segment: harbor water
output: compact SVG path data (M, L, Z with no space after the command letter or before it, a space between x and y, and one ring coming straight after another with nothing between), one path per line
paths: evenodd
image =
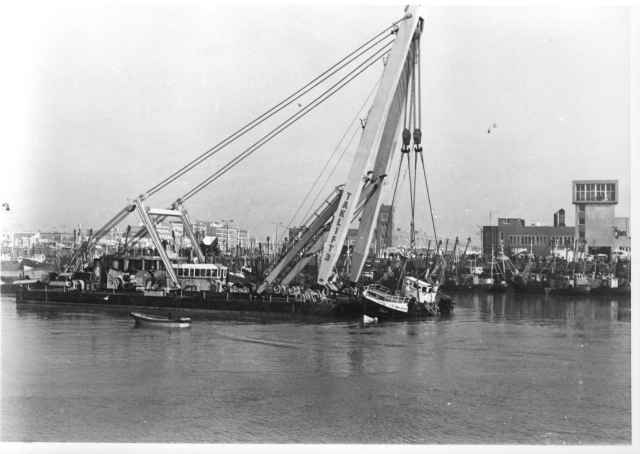
M13 298L2 297L2 441L277 443L297 442L422 443L511 443L544 444L631 443L630 303L628 298L568 298L505 294L457 295L455 314L449 318L362 326L359 322L291 322L192 313L192 328L175 330L135 328L127 310L27 304L17 306Z

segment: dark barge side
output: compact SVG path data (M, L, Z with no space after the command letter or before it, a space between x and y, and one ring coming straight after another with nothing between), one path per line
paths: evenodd
M352 318L362 316L362 303L358 297L339 295L333 298L315 301L306 301L287 295L254 295L249 293L217 292L204 291L161 294L123 291L85 291L43 287L38 289L26 288L18 288L15 293L16 303L65 304L76 306L145 307L155 308L190 309L221 311L232 311L285 314L289 317L306 316L334 318Z

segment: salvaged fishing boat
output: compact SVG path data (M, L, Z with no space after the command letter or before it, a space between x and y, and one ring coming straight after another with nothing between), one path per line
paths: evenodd
M400 317L446 315L450 314L453 309L453 302L451 298L438 292L439 286L411 276L404 277L402 290L397 294L385 287L378 284L374 284L366 287L363 292L363 297L368 304L366 310L368 315L375 315L383 318L388 317Z
M172 317L171 314L165 317L134 312L130 312L130 316L135 320L135 326L146 327L184 328L191 327L191 317Z

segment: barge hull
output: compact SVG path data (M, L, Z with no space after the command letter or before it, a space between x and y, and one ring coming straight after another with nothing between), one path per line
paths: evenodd
M78 306L125 307L157 308L164 309L191 309L229 312L286 314L290 317L307 316L333 318L349 318L362 316L362 305L356 298L345 298L316 302L307 302L297 301L293 298L275 296L271 297L257 297L246 294L214 294L206 292L202 292L180 295L155 296L131 292L119 292L55 291L43 289L21 289L16 292L16 303L64 304Z

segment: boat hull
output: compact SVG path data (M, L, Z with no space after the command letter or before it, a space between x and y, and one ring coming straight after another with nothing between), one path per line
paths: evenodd
M628 296L631 294L631 290L630 286L622 287L618 287L614 288L601 286L597 288L591 289L591 295L614 296Z
M554 287L549 288L548 293L551 295L574 296L578 296L587 295L591 294L591 287L587 285L588 286L582 286L559 288L552 288Z
M438 294L433 303L421 303L412 298L406 298L394 297L399 301L389 301L378 293L365 290L363 294L364 306L363 310L366 315L372 317L376 317L380 319L410 319L430 317L438 315L450 315L453 311L453 300L447 295Z

